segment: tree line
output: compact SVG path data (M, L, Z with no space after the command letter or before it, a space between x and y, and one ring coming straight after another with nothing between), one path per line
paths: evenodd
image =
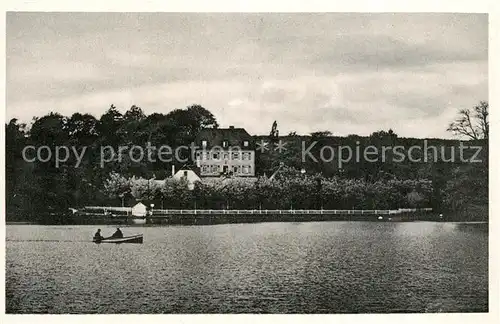
M196 182L193 190L189 189L185 179L175 180L170 178L163 182L158 182L142 178L128 178L113 172L104 185L105 191L111 199L115 199L115 205L121 199L130 195L137 200L142 200L159 208L166 209L261 209L266 210L283 209L380 209L417 208L428 207L432 197L432 181L423 179L415 180L400 180L396 179L368 182L362 179L352 179L335 177L327 178L320 174L310 175L303 174L298 170L285 166L280 173L273 179L261 176L254 180L239 178L231 178L220 181L212 181Z
M29 126L12 119L6 126L6 207L8 220L34 220L42 210L60 210L87 205L117 205L143 199L157 201L157 206L185 208L205 208L272 209L276 208L375 209L424 206L456 213L468 213L470 217L486 217L488 201L488 103L482 102L471 110L462 110L448 128L451 133L467 138L468 145L482 146L481 163L464 163L458 159L458 150L452 151L451 147L458 148L459 140L428 139L429 144L444 150L448 156L455 154L455 162L447 162L440 158L417 162L408 161L396 162L389 158L384 161L369 162L363 159L346 163L341 166L333 162L302 160L302 145L318 144L311 149L311 155L319 154L320 148L326 145L356 147L398 145L408 147L422 144L422 139L401 138L391 130L375 132L369 136L350 135L345 137L334 136L328 131L318 131L304 137L293 132L284 136L278 135L277 124L273 124L270 136L254 136L255 140L265 139L271 143L280 139L287 142L285 151L256 152L256 168L258 180L251 182L234 179L214 184L201 182L192 190L188 190L185 183L168 179L172 164L159 161L132 162L127 154L101 168L99 155L101 146L145 145L148 141L154 145L168 145L174 148L191 143L202 128L219 127L216 118L210 111L198 104L164 113L146 115L140 107L133 106L123 114L113 105L99 118L86 114L76 113L69 117L53 113L34 119ZM23 161L22 150L27 145L55 147L65 145L77 148L88 147L80 166L75 169L74 156L57 168L53 160L44 163ZM153 188L156 182L146 181L151 178L167 179L161 188ZM186 165L173 161L177 169Z

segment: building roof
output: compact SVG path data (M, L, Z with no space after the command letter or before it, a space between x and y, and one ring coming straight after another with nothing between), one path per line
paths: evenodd
M141 205L141 204L144 205L148 210L151 206L151 204L154 204L154 200L142 199L140 200L136 201L138 202L131 208L142 208Z
M174 174L173 178L183 177L185 171L187 171L188 175L191 175L191 177L196 177L193 179L197 180L201 180L197 173L194 171L190 169L180 169Z
M229 146L235 147L236 146L243 148L243 142L248 140L249 144L248 148L253 148L253 137L243 128L236 128L230 127L228 128L206 128L201 130L198 134L195 140L195 144L200 147L202 146L202 141L207 141L207 148L211 148L215 146L219 146L222 147L224 141L227 141Z

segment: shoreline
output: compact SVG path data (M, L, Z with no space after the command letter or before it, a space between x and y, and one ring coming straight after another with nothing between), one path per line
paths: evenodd
M452 213L443 215L429 208L384 210L272 210L227 210L223 209L217 210L189 209L169 209L154 209L143 216L135 216L124 214L115 207L88 207L73 213L52 213L45 215L41 214L36 218L30 221L21 220L5 222L9 225L112 225L120 226L133 225L204 225L279 222L318 222L341 221L390 222L416 222L420 221L441 222L471 226L475 225L488 224L488 217L480 214L464 215Z
M65 226L69 225L76 226L105 225L113 225L144 226L154 226L177 225L196 225L200 226L205 225L239 224L264 223L274 223L278 222L285 223L294 223L301 222L299 223L314 222L369 222L392 223L424 222L439 223L459 225L489 225L489 221L451 221L429 220L396 221L378 220L326 220L322 221L318 220L298 221L280 221L276 221L232 222L205 224L197 223L199 224L190 224L172 223L166 224L158 223L136 224L123 224L98 222L74 223L70 224L66 223L55 223L27 222L20 221L20 222L13 221L4 223L6 226L13 225L29 225L52 226Z

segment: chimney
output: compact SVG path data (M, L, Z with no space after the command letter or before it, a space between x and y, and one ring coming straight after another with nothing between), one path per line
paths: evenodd
M172 165L172 176L176 175L175 174L175 165Z
M229 126L229 129L234 129L234 126Z

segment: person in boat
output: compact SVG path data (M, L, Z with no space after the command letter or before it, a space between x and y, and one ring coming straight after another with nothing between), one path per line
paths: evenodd
M123 234L119 228L117 228L116 232L110 237L112 238L123 238Z
M104 238L103 237L101 234L101 229L98 229L94 236L94 241L100 241Z

